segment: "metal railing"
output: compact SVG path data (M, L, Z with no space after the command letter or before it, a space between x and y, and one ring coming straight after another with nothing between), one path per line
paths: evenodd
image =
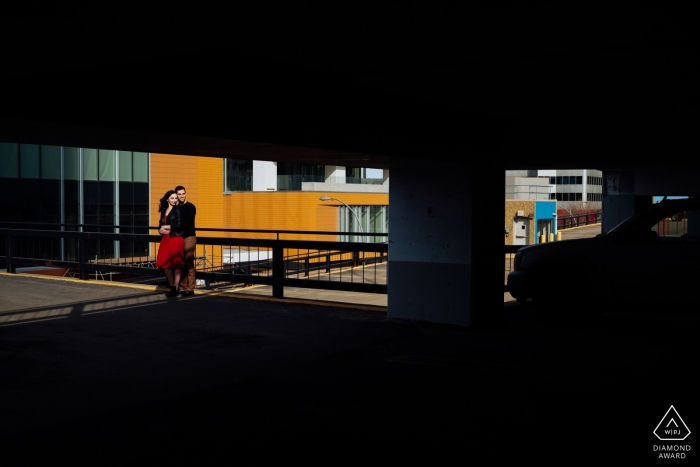
M387 294L388 243L334 242L338 236L357 234L353 232L300 231L197 228L196 279L207 284L264 284L272 286L272 296L282 298L284 287L298 287ZM10 273L16 273L18 268L43 266L65 268L67 274L85 280L106 276L163 277L162 271L154 267L161 236L147 233L116 233L103 231L108 229L157 231L157 227L88 225L82 224L37 224L1 223L0 229L0 261ZM364 233L365 237L388 237L387 233ZM330 240L318 240L325 236Z
M558 230L592 224L597 224L602 222L602 211L597 211L593 213L587 213L581 214L562 217L557 217L557 228Z
M518 250L527 245L504 245L505 255L505 264L504 287L504 292L508 292L507 282L507 278L508 274L514 270L513 266L515 254Z

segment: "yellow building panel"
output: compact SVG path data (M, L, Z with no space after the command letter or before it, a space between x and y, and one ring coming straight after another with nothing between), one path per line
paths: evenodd
M168 189L172 189L177 185L183 185L187 190L187 199L197 207L197 229L212 228L263 230L289 230L338 232L338 207L343 205L336 201L319 201L320 196L328 193L294 191L288 192L236 192L224 195L223 182L223 160L211 157L191 157L161 154L151 154L151 167L152 225L158 225L157 202ZM331 193L332 197L341 199L350 205L388 205L388 194L364 193ZM287 239L310 239L337 240L336 236L286 235ZM239 237L273 238L269 235L237 233ZM199 232L203 236L216 236L221 234L213 232Z

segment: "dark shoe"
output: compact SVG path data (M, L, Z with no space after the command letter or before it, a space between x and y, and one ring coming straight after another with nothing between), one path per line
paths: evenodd
M178 294L176 287L172 286L171 285L170 290L166 295L166 297L176 297Z
M187 297L192 296L194 295L194 291L183 290L185 291L181 291L180 294L183 297Z

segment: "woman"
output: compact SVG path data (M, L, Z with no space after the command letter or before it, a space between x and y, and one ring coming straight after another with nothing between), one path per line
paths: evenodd
M160 200L159 209L160 216L159 223L159 232L162 236L156 262L156 267L163 269L170 286L170 291L165 295L168 297L175 297L179 294L178 285L180 282L181 271L183 264L184 247L183 232L181 226L181 213L177 195L175 191L169 189Z

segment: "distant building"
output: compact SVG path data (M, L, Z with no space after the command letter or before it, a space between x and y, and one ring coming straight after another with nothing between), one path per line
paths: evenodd
M79 224L97 226L103 232L139 233L156 233L148 227L158 225L158 201L166 191L182 184L187 190L187 199L197 207L197 228L221 229L281 230L345 232L349 235L318 235L324 240L386 242L386 237L363 236L367 233L388 233L388 195L389 171L366 168L198 157L107 149L64 147L0 141L0 183L10 196L0 212L0 222L23 222L27 228L42 228L40 224L63 223L66 230L77 230ZM92 243L88 255L92 258L119 258L151 254L149 242L100 241ZM37 255L47 259L71 258L77 255L76 243L51 239L43 243ZM252 237L257 234L243 232L235 235ZM3 237L0 241L0 252L5 246Z
M602 208L602 194L603 176L602 171L595 169L567 169L557 170L512 170L506 171L506 199L545 199L556 200L558 207L569 210L584 209L592 209L597 210ZM546 194L547 198L542 197Z

